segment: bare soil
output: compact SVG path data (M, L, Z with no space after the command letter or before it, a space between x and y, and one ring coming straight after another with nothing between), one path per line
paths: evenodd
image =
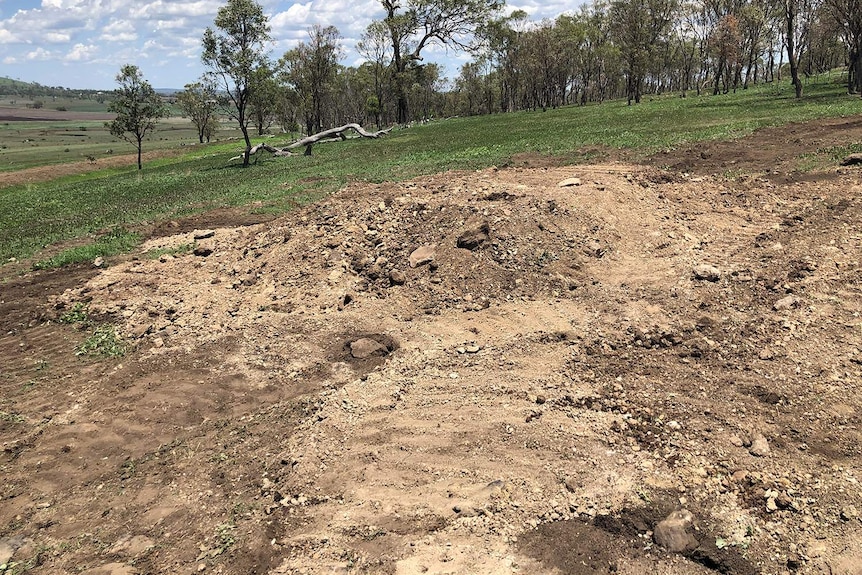
M157 226L142 251L196 243L195 254L117 260L105 269L82 267L6 278L0 293L0 563L10 572L110 575L158 573L291 574L557 574L860 573L862 474L861 170L843 167L797 177L791 164L774 180L774 159L753 159L735 180L714 175L740 149L763 150L777 135L766 131L728 148L712 143L705 168L678 150L644 165L526 166L441 174L398 184L352 184L325 200L270 222L233 221L226 212ZM119 360L74 355L92 327L58 320L83 302L96 322L112 322L133 348ZM677 508L692 511L695 546L674 554L653 541L655 526ZM833 142L857 138L858 120L804 126ZM799 159L809 143L786 140L782 153Z

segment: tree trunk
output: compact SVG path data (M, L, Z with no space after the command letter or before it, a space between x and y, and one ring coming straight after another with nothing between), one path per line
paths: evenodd
M354 131L362 137L367 138L377 138L388 133L393 128L371 132L366 131L358 124L352 123L338 127L329 129L306 137L296 141L282 148L278 148L264 143L259 144L247 150L243 155L230 158L230 161L256 154L259 150L264 150L269 152L276 156L289 156L293 154L289 150L301 147L306 147L304 155L311 156L311 149L314 144L324 141L331 141L335 139L342 141L347 139L344 133L350 130Z
M138 169L142 171L142 138L139 137L137 141L137 161Z
M799 73L795 42L797 11L797 0L787 0L786 9L786 43L792 83L794 86L796 98L801 98L802 94L802 83L799 77Z

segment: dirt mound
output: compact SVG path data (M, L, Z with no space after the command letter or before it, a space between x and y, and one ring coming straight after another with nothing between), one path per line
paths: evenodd
M160 230L141 250L166 254L123 261L50 300L42 313L58 318L84 302L90 315L111 320L135 350L119 362L71 359L74 345L88 334L55 322L11 331L0 339L7 374L2 411L4 487L0 542L15 547L12 560L40 572L173 573L680 573L848 570L862 536L858 482L860 433L860 186L858 170L839 181L746 186L630 164L454 172L398 184L353 184L328 199L271 222L234 228ZM677 555L653 541L655 525L675 508L687 508L697 517L697 549ZM35 329L49 329L67 360L57 366L40 364Z

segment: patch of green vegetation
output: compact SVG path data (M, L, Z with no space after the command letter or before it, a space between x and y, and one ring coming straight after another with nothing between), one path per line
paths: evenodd
M24 423L25 419L19 414L15 413L11 413L4 411L0 410L0 422L4 422L17 424Z
M285 158L258 157L246 170L227 160L239 152L240 143L234 142L189 147L189 154L148 163L141 174L132 168L100 170L43 183L19 185L0 189L0 260L31 258L46 246L93 234L98 230L178 217L219 207L245 206L259 202L258 211L279 213L316 200L355 180L374 182L395 181L453 169L471 170L511 164L519 154L538 155L574 162L609 149L626 149L635 159L700 141L739 138L761 127L822 118L860 114L860 99L847 95L843 77L824 75L807 81L804 98L797 101L788 83L760 85L734 94L679 97L675 95L646 97L641 105L629 106L623 101L551 110L443 120L392 132L379 140L355 140L315 146L314 155ZM92 251L48 259L47 267L88 260L103 254ZM272 145L286 143L269 138ZM78 134L90 135L94 129Z
M106 257L129 251L139 244L142 237L121 227L116 227L97 238L95 242L82 246L67 249L48 259L38 261L33 265L34 269L51 269L75 263L91 262L98 257Z
M840 161L852 154L862 153L862 143L851 143L851 144L840 146L833 146L819 149L818 152L827 155L830 160L835 161Z
M125 355L128 349L127 345L116 331L115 325L107 324L103 324L98 326L93 330L92 334L88 337L76 347L76 355L80 356L109 357L117 358Z
M59 321L63 323L70 324L89 323L90 319L88 313L87 304L80 302L76 302L71 309L59 316Z
M144 257L151 259L157 259L164 255L179 256L188 254L193 251L195 246L192 244L182 244L178 246L155 249L145 252Z

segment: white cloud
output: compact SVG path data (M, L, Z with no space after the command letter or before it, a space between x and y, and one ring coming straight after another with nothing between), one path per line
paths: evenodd
M65 62L85 62L93 59L98 52L98 47L94 45L86 45L78 43L62 58Z
M134 42L139 37L132 21L124 19L113 19L102 28L102 32L99 38L105 41L112 42Z
M37 49L27 53L25 57L26 61L43 61L51 59L54 56L51 52L39 46Z

